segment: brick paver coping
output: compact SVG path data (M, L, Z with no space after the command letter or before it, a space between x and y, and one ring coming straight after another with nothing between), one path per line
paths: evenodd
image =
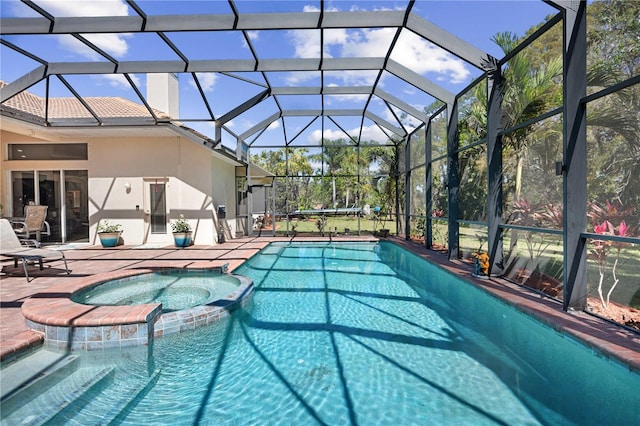
M214 322L228 315L230 311L249 302L253 288L253 282L246 277L236 276L240 281L239 288L223 300L216 301L208 305L162 314L161 303L121 306L94 306L77 303L71 300L72 293L110 281L170 269L166 267L156 267L152 269L137 269L123 270L94 275L73 283L65 283L52 287L46 292L35 294L23 303L21 310L31 328L44 334L44 344L62 349L81 350L96 350L112 347L119 347L146 344L155 337L187 330ZM195 264L187 269L210 270L220 270L219 267L202 268Z

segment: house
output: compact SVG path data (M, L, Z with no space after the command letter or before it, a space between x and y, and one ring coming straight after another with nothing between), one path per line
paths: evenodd
M149 91L158 90L159 96L148 95L154 114L145 106L119 97L83 97L86 106L77 98L50 98L45 109L45 99L30 92L22 92L2 104L0 120L1 161L0 172L0 202L4 217L21 216L25 205L32 203L49 206L47 219L53 235L42 241L57 242L84 242L97 243L97 225L102 220L122 224L124 241L126 245L172 243L171 221L183 215L192 226L196 245L212 245L224 240L252 232L247 209L247 162L219 143L217 147L209 138L171 118L167 112L177 104L170 76L155 82L160 88L150 88L153 80L149 79ZM70 126L45 126L57 120L65 120ZM146 119L155 126L140 126Z

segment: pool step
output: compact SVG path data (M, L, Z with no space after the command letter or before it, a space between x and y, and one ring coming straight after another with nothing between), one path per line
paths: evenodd
M1 394L0 400L2 417L4 418L22 405L23 401L31 401L71 374L77 369L80 358L76 355L69 355L42 349L27 358L18 361L0 370Z
M145 385L138 388L132 388L127 391L123 392L120 401L118 401L108 413L102 415L102 418L95 425L99 425L120 424L127 416L157 383L160 377L160 371L156 370L148 380Z
M65 418L80 409L94 398L96 392L107 386L114 374L114 368L97 369L93 368L80 368L61 380L52 384L48 383L34 382L28 387L35 389L41 394L36 397L29 399L27 393L21 392L20 398L14 398L15 401L22 401L21 405L5 418L3 402L3 413L2 424L38 425L47 424L64 424Z
M47 424L106 425L114 425L121 424L129 414L156 384L160 377L160 371L154 371L150 377L134 379L134 383L130 383L122 377L118 377L117 372L115 379L106 386L101 387L99 392L92 393L92 397L84 398L84 404L76 406L74 410L67 410L56 417L56 421Z

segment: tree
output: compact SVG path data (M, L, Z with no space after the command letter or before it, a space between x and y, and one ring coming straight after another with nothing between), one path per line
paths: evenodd
M637 84L587 103L587 131L589 172L588 177L588 191L590 199L603 203L607 200L619 198L624 200L627 205L640 205L640 181L636 178L640 173L640 85ZM640 2L621 0L606 0L589 3L587 18L588 23L587 86L588 93L595 93L640 74ZM542 67L561 52L562 25L557 24L527 48L533 68ZM536 31L542 24L527 30L527 36Z
M343 187L337 189L337 176L346 176L349 172L349 161L354 161L357 154L355 146L344 139L328 140L323 138L323 151L320 159L322 162L325 175L330 176L331 182L331 205L334 209L338 207L338 198L343 198L338 196L338 190L345 195L345 207L348 207L348 197L346 194L349 190L347 182L342 184Z
M591 200L602 204L611 199L621 200L627 205L640 205L640 182L637 178L640 173L640 85L637 84L590 102L587 105L589 173L588 192ZM594 2L588 6L588 61L589 71L588 78L589 92L596 92L638 75L640 71L640 23L638 19L640 12L640 3L633 1L608 0ZM637 227L640 223L637 217L630 225Z
M534 66L527 52L522 50L509 61L504 73L505 85L502 107L503 115L502 128L508 129L540 115L548 110L553 106L561 104L557 99L562 96L561 86L558 82L558 77L562 75L562 62L561 57L553 57L548 64L538 64ZM515 197L516 201L520 199L522 187L523 163L530 141L528 137L534 124L517 129L503 136L503 147L514 155L516 164L515 185ZM507 55L519 44L519 39L512 33L505 32L496 34L492 39Z
M287 211L287 206L289 206L289 210L294 210L305 206L309 199L312 188L310 187L313 168L309 160L308 150L305 148L281 148L273 150L263 150L257 153L251 155L251 162L272 173L281 181L286 180L286 186L289 191L278 191L275 195L276 211ZM290 205L291 202L295 203L295 207Z
M377 202L381 203L382 213L387 218L392 216L395 212L395 203L397 187L398 169L398 146L378 145L369 149L367 159L368 163L374 165L375 177L375 189L377 197Z
M606 0L602 1L596 1L588 5L588 13L587 17L589 30L588 36L590 69L602 66L610 67L610 69L616 70L628 77L640 74L640 19L640 2L625 0Z

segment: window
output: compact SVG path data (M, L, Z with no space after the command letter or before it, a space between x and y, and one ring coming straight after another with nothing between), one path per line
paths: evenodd
M87 144L83 143L67 144L57 144L48 143L44 144L8 144L8 160L20 161L43 160L88 160L88 155Z

